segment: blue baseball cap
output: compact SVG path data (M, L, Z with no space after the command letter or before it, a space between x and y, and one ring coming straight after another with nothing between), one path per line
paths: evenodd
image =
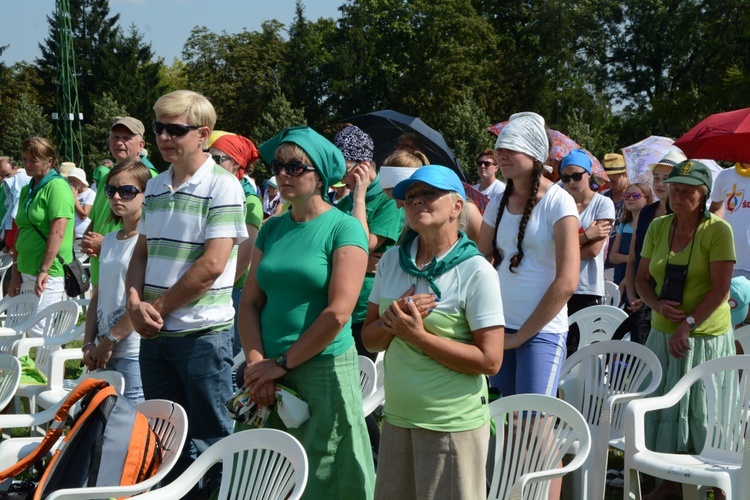
M394 199L401 200L405 199L406 193L411 186L416 183L421 182L440 190L456 192L464 201L466 198L465 191L461 181L455 172L447 167L438 165L429 165L420 168L407 179L400 182L393 188L392 195Z
M733 327L744 322L747 315L750 302L750 280L742 276L735 276L731 281L729 299L732 325Z
M587 173L592 174L592 161L583 149L574 149L561 160L559 168L560 173L567 166L577 166L584 169Z

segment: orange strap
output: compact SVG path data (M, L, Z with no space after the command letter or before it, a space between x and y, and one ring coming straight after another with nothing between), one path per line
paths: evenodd
M83 421L85 416L98 406L98 401L116 392L105 380L89 378L84 380L73 389L57 412L44 438L31 454L23 458L13 466L0 473L0 481L16 476L45 455L55 445L63 431L70 408L92 390L97 388L102 389L109 387L113 391L100 390L86 410L77 420L73 430Z

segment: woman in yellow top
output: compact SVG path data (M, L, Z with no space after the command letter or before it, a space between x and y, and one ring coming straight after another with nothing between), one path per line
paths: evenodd
M647 230L636 278L636 288L643 302L652 309L651 331L645 345L656 353L662 364L664 376L654 396L664 395L690 370L707 360L735 354L733 333L727 299L735 258L731 227L727 222L708 212L706 205L712 185L712 177L709 168L698 161L686 160L676 165L665 182L669 184L669 203L674 213L654 220ZM707 403L702 389L699 383L691 388L689 395L672 408L647 413L646 440L648 448L659 452L695 454L702 448L706 434ZM680 484L664 480L647 498L663 498L665 494L680 493Z

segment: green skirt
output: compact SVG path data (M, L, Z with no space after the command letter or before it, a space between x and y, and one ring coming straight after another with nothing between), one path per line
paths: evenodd
M695 383L676 405L670 408L645 413L646 446L656 452L696 454L701 451L706 441L708 411L706 393L702 383ZM735 354L734 335L731 329L725 334L716 336L698 336L689 338L690 349L684 358L674 358L669 351L668 344L671 334L652 329L645 345L651 349L660 360L663 372L662 382L651 397L661 396L669 392L688 371L706 361ZM720 384L725 383L719 379Z
M372 452L364 418L359 380L359 362L356 350L353 346L346 352L333 358L319 359L315 358L297 367L277 381L295 392L309 405L310 419L296 429L287 429L275 412L269 419L266 427L284 430L298 439L305 449L309 464L309 476L304 495L305 499L347 500L373 499L375 478Z

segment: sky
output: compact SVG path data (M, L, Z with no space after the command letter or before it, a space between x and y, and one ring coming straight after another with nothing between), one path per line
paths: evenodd
M110 14L120 13L120 25L124 30L134 23L146 42L150 42L157 57L162 57L170 65L175 57L181 58L182 47L194 26L205 26L213 32L239 33L244 29L251 31L259 30L263 20L277 19L288 26L295 16L295 0L110 0ZM48 36L48 25L46 17L53 14L55 7L55 0L0 0L3 22L0 31L0 46L10 45L0 57L3 63L10 65L22 61L31 62L41 54L38 45ZM338 8L345 0L303 0L306 19L339 18Z

